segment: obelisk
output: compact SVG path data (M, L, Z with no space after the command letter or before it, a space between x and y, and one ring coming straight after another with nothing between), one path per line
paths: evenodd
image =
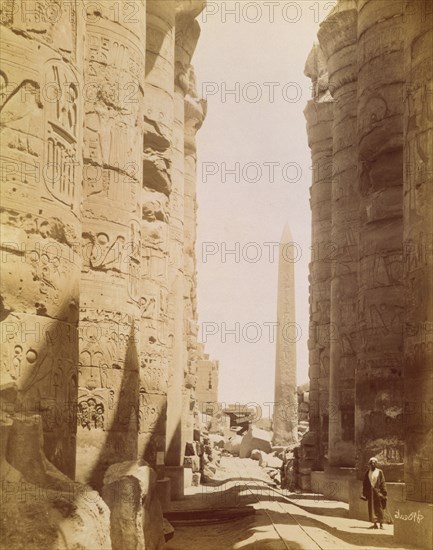
M276 369L275 374L275 397L273 419L273 445L282 445L293 446L298 443L297 428L298 422L296 372L296 341L298 337L298 328L295 321L295 295L294 266L298 253L298 248L293 241L289 225L285 225L279 246L278 288L277 305Z

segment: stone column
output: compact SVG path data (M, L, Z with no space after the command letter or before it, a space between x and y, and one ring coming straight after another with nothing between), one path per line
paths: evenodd
M170 332L173 338L173 357L168 382L167 428L166 453L166 465L172 468L165 472L172 478L172 498L183 498L183 473L184 443L182 435L182 426L184 395L184 380L187 363L187 349L184 328L184 161L184 106L185 96L188 90L187 73L195 46L199 36L199 25L194 19L205 5L202 1L188 2L178 1L176 7L175 71L174 80L174 118L172 148L172 187L169 206L170 216L170 229L169 244L170 248L169 277L170 298L169 305L171 328Z
M276 356L273 421L273 445L288 445L293 448L298 444L298 413L296 371L297 367L296 356L296 338L297 334L295 308L295 288L294 265L298 252L295 246L288 223L283 231L279 246L278 281Z
M315 46L309 56L304 73L312 79L313 89L313 99L309 101L304 112L307 122L307 130L312 159L312 182L310 190L310 204L312 215L312 252L310 266L310 331L308 343L309 351L310 404L309 428L315 437L316 445L313 469L323 470L328 441L329 360L330 352L330 285L332 252L331 241L331 190L332 168L332 131L334 104L328 90L326 67L319 47Z
M198 319L196 290L197 286L195 246L196 242L197 210L196 187L197 156L196 151L196 134L203 123L206 114L207 102L198 97L196 87L194 68L190 65L186 74L188 89L185 97L184 144L184 295L185 325L185 334L187 349L187 362L184 381L183 426L183 449L186 443L194 441L194 428L198 410L196 402L197 368L199 357L197 334L198 336Z
M358 234L359 198L357 179L357 10L355 0L342 0L320 27L318 38L327 60L329 87L334 102L332 180L332 216L331 241L332 253L330 334L329 424L328 461L330 466L354 466L355 458L354 435L355 370L356 363L357 301Z
M358 0L358 176L360 197L359 286L358 307L359 321L359 350L356 377L355 431L357 472L360 479L364 475L369 457L376 455L388 481L401 481L403 476L403 315L402 252L403 230L402 218L403 170L403 98L404 68L402 60L403 35L401 3L393 0Z
M119 3L111 0L102 3L86 2L86 87L84 128L83 265L81 284L78 425L77 478L100 487L104 470L114 462L137 459L137 449L139 416L143 414L141 404L139 412L139 365L138 350L141 231L139 202L142 173L142 114L145 67L145 49L146 15L144 2L135 2L136 13L132 18L119 11Z
M140 325L140 398L142 402L144 415L140 426L139 443L139 455L152 464L164 464L165 458L168 372L172 361L172 337L169 333L169 212L169 199L172 186L172 156L174 74L175 2L147 0L146 66L143 153L143 176L141 196L142 258L142 279L140 299L141 320Z
M406 499L433 503L433 487L431 458L433 454L432 442L433 384L432 376L433 354L433 224L433 91L432 87L433 75L432 62L433 40L433 10L430 2L423 1L408 6L404 28L405 44L405 59L406 95L404 119L404 257L405 305L405 358L404 379L405 413L404 418Z
M186 363L186 344L184 336L183 265L184 214L183 199L184 155L183 151L184 119L184 92L180 87L179 77L180 75L178 58L179 52L177 44L175 50L174 99L174 116L172 146L172 186L169 207L170 216L169 239L169 312L170 334L172 341L172 360L170 365L168 381L167 433L166 444L166 473L172 479L172 499L183 498L183 462L182 429L183 382Z
M101 492L104 500L110 509L110 519L111 527L110 531L112 547L113 550L136 549L148 549L161 550L165 548L163 517L160 503L156 494L156 474L145 461L133 461L115 464L109 467L104 477L104 485Z
M77 394L78 310L79 298L81 213L82 98L83 84L82 52L83 18L79 2L21 2L2 2L1 94L2 198L2 357L1 378L3 384L16 383L18 390L16 409L43 416L44 452L49 460L64 473L73 477L75 468L76 423L74 417Z

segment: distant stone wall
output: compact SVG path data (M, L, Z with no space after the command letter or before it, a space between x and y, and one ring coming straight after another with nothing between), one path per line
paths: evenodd
M211 360L207 354L198 360L197 365L197 379L196 396L198 409L200 414L211 414L219 410L218 399L219 366L218 361Z

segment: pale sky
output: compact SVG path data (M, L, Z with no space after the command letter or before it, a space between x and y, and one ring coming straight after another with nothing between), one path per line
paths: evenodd
M271 402L274 396L275 345L271 324L276 322L278 257L271 243L278 243L285 224L289 223L293 237L303 254L295 266L297 320L303 333L297 345L298 384L308 381L308 265L310 258L311 216L309 206L309 188L311 181L311 163L303 111L311 96L310 81L303 74L305 61L316 37L318 25L337 2L290 1L221 1L208 1L208 8L198 19L203 29L193 60L197 75L198 91L208 99L208 116L197 136L198 148L197 192L199 205L197 251L199 321L207 352L220 362L219 400L226 403ZM237 247L239 255L224 253Z

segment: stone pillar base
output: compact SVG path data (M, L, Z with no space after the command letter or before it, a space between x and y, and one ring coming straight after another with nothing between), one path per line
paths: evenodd
M311 481L312 491L315 493L322 494L326 499L339 501L349 503L349 485L350 481L355 479L356 471L354 468L346 467L332 467L326 464L325 471L311 471Z
M184 497L184 470L183 466L165 466L165 476L170 479L171 491L171 500L182 500Z
M356 479L349 482L349 517L355 519L366 521L369 521L367 502L360 499L362 492L362 481ZM389 514L394 522L394 514L404 500L404 483L399 483L387 482L386 484L388 496L387 507Z
M156 481L155 491L158 498L160 502L163 513L169 510L170 506L171 498L171 480L167 476Z

